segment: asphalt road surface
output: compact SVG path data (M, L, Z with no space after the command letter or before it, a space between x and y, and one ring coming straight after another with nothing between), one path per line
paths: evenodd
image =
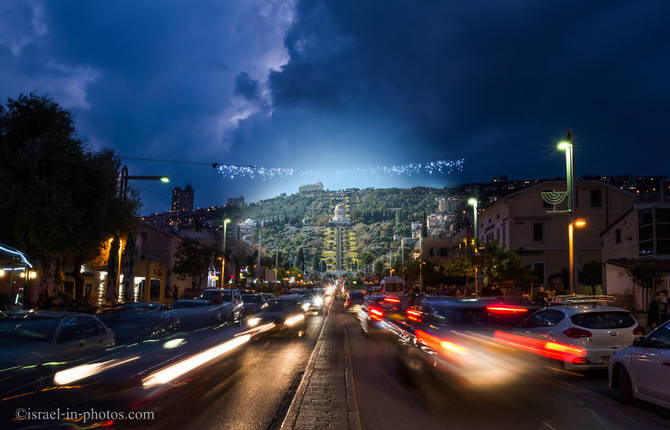
M347 399L314 399L301 403L302 408L314 407L313 415L318 420L320 407L339 420L319 421L319 428L340 428L343 422L358 424L364 429L584 429L653 429L670 428L670 411L643 402L621 405L608 387L605 372L583 375L543 367L531 376L512 385L486 391L467 389L456 383L435 378L430 371L410 369L398 359L396 347L392 341L363 337L355 316L344 312L342 300L335 300L328 314L308 317L306 334L301 338L262 338L244 345L232 354L166 387L162 394L153 398L136 382L147 375L145 370L131 371L133 364L144 370L149 365L162 366L160 355L148 349L138 350L135 361L113 369L99 383L62 390L33 390L3 399L3 408L51 406L66 399L73 406L92 398L96 407L157 411L155 419L141 423L115 422L114 427L221 429L275 430L281 428L299 396L301 382L315 350L323 352L313 380L320 384L338 383L340 388L329 391ZM188 344L201 350L221 340L209 339L220 334L205 334ZM127 390L112 401L104 395L114 386ZM128 401L136 393L141 393L144 404ZM122 376L138 373L137 380L124 380ZM346 367L341 356L347 354Z

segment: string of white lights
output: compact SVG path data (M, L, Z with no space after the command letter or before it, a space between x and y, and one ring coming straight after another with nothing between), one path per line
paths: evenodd
M465 158L453 160L440 160L421 163L412 163L396 165L388 165L370 166L366 168L336 169L325 171L311 169L271 168L252 166L243 166L231 164L217 164L215 169L224 177L231 179L237 179L246 178L266 180L289 177L313 177L325 174L343 176L368 176L373 175L400 176L440 175L453 174L462 171Z

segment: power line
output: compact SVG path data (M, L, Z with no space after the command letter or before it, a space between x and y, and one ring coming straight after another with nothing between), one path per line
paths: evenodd
M120 158L125 160L144 161L157 162L178 164L199 165L208 165L215 168L220 164L218 163L202 162L194 161L174 160L156 159L150 158L128 157L123 156Z

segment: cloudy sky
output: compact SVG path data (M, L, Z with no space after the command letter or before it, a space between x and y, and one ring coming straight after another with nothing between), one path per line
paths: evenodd
M275 180L225 179L206 164L196 165L127 160L131 174L169 174L175 185L193 184L197 206L209 206L241 193L251 200L296 190L298 183L321 179L327 188L378 186L445 185L468 181L485 181L501 173L515 178L562 175L563 159L554 146L570 127L576 132L577 174L667 174L670 151L670 1L538 1L534 0L482 1L298 1L248 0L230 1L8 1L0 2L0 98L15 97L20 93L49 94L76 115L79 134L94 149L110 146L126 157L307 169L314 171L313 176ZM336 175L335 170L465 158L464 171L450 175L391 176ZM171 187L158 183L140 183L145 213L169 208Z

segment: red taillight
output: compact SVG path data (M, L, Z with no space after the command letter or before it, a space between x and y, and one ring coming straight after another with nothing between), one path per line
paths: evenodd
M400 303L400 299L393 297L385 297L384 300L385 302L390 303Z
M407 315L407 319L411 321L417 322L421 322L422 320L422 313L419 311L412 309L408 309L406 313Z
M526 351L546 357L559 360L570 361L576 364L584 364L586 359L585 357L586 353L585 349L577 346L563 344L551 341L546 341L537 338L498 331L494 332L494 340L499 343Z
M486 310L493 313L508 314L516 314L528 312L528 309L520 306L506 305L490 305L486 307Z
M349 306L350 304L350 300L348 297L344 305L345 308Z
M574 327L571 327L567 329L563 331L564 332L562 333L571 338L576 338L574 339L581 338L592 337L592 333L590 331Z
M645 328L639 325L634 329L633 334L637 336L641 336L645 335L646 331Z
M369 308L369 314L370 318L376 321L382 321L384 314L383 310L378 307L374 306Z

